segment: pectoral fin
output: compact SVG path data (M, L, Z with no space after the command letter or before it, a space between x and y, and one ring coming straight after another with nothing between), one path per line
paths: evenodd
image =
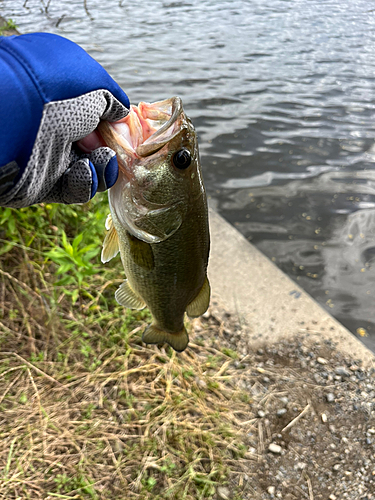
M119 251L119 244L118 235L113 223L111 214L109 214L107 218L105 226L108 231L104 239L101 257L101 262L105 263L109 261L116 256Z
M126 279L115 292L115 297L118 303L122 305L127 308L140 310L147 306L141 297L140 297L134 292L129 283Z
M161 330L154 325L150 325L143 334L142 338L143 342L150 344L161 344L168 343L175 351L180 352L184 351L188 345L189 339L185 326L180 332L174 333L169 333Z
M113 221L111 213L110 212L107 216L106 223L105 221L105 226L106 230L110 230L113 226Z
M154 257L152 249L150 244L138 239L134 236L127 232L128 242L129 240L130 253L135 263L139 266L147 270L151 270L155 267L154 261Z
M206 277L204 283L199 293L195 299L188 305L186 311L189 317L193 318L202 315L208 309L210 298L210 285L207 276Z

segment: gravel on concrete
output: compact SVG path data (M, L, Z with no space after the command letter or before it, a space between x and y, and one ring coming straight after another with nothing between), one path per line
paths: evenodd
M375 366L365 368L360 359L354 359L340 353L340 347L320 336L318 331L311 333L303 332L295 338L253 349L251 342L251 328L223 311L217 304L213 303L204 318L195 320L199 325L197 336L213 333L212 346L220 350L227 349L238 354L233 363L237 370L236 385L249 394L249 413L243 416L244 425L251 424L244 443L249 451L242 467L243 473L234 475L228 485L231 500L270 500L274 499L295 500L375 500Z

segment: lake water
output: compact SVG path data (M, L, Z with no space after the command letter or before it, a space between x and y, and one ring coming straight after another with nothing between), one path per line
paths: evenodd
M231 1L211 0L170 1L34 0L0 0L0 13L16 22L21 32L48 31L68 37L81 45L108 70L129 95L132 102L160 100L175 95L181 96L186 110L198 129L205 182L213 206L254 244L358 337L357 329L364 328L369 335L360 339L375 350L375 76L375 4L368 0L273 0Z

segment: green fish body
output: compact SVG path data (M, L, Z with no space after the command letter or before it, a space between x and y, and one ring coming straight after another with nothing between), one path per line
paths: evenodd
M106 262L120 252L123 267L127 278L115 293L117 301L126 307L141 309L148 306L154 320L143 334L143 341L152 344L168 343L177 351L183 351L190 341L184 324L185 311L191 317L197 317L207 310L210 297L210 288L207 276L207 268L209 252L209 234L207 202L201 172L196 134L193 125L183 112L181 100L177 97L153 104L141 103L137 107L133 106L127 118L115 124L102 123L99 129L107 145L117 153L120 171L118 181L109 191L110 214L105 225L108 231L103 244L102 261Z

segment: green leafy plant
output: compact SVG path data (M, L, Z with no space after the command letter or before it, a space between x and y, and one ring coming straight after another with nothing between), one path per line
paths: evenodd
M152 491L152 490L157 483L157 480L152 476L142 479L142 483L146 490L148 491Z
M68 240L65 231L62 231L62 246L53 249L47 253L47 257L60 267L56 270L56 275L64 275L56 282L56 286L75 285L78 287L72 290L68 289L63 289L67 294L71 295L73 303L75 303L81 290L84 286L88 287L87 278L98 272L91 260L100 253L100 247L94 244L85 245L81 244L83 240L83 233L78 234L71 244Z
M176 468L176 464L175 463L171 461L171 459L167 457L164 463L161 467L160 469L161 471L166 473L169 476L173 475L173 471L174 472Z
M4 498L43 497L122 500L133 495L141 500L188 500L213 499L218 485L227 480L231 467L238 471L236 459L243 456L240 431L235 424L238 415L249 410L249 400L242 401L238 392L227 380L234 372L229 351L222 353L218 344L213 352L211 336L204 336L200 346L178 356L169 348L145 347L141 341L142 331L150 319L149 310L130 311L115 302L114 292L124 278L119 257L104 265L100 264L99 255L105 231L104 224L109 210L106 195L99 195L90 203L80 206L45 204L17 210L0 207L0 292L2 298L0 346L5 353L17 353L0 357L0 409L2 417L0 452L7 462L0 486ZM229 363L224 376L216 376L224 363ZM34 483L37 489L35 494L29 490ZM198 386L195 378L206 382Z
M8 19L5 25L1 26L0 29L0 35L3 31L12 30L17 30L18 26L16 24L12 19Z
M56 484L57 491L63 493L69 493L73 491L82 493L86 494L88 498L97 499L97 495L92 485L81 473L76 476L70 477L65 474L57 474L54 480Z

